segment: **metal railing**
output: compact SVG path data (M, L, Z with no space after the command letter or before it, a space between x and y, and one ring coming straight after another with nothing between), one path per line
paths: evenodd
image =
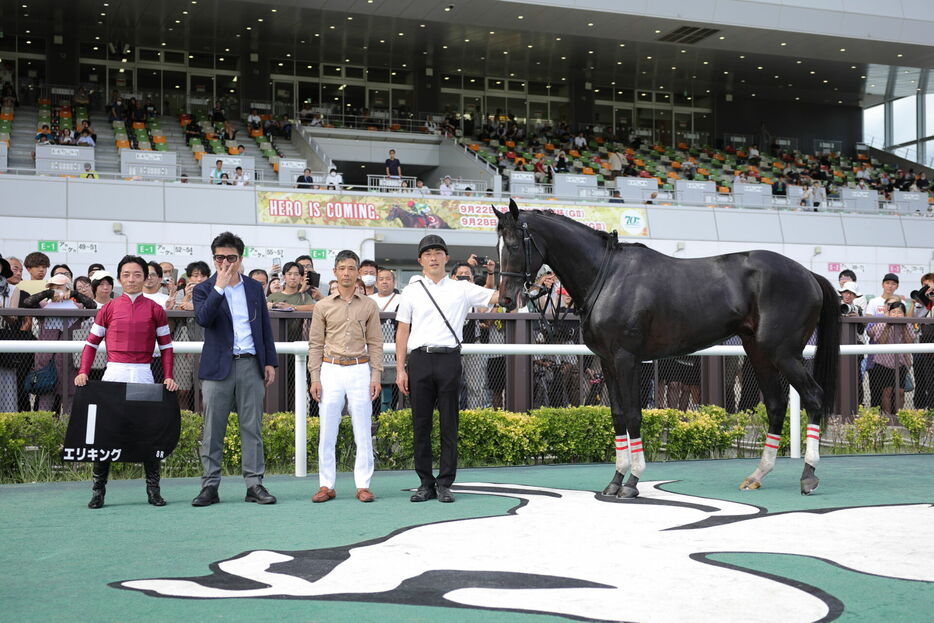
M294 394L295 448L295 477L307 477L307 445L308 389L306 371L308 345L303 341L275 342L278 355L293 357L295 371L291 384ZM583 345L495 344L463 344L462 356L539 356L546 355L569 356L593 356L593 352ZM41 354L80 353L84 347L84 341L50 341L8 340L0 342L0 353L26 353ZM845 345L841 347L841 355L848 356L910 353L927 355L934 354L934 343L922 344ZM800 398L794 388L789 388L790 437L790 454L792 458L800 458L800 406ZM721 346L712 347L687 355L691 357L741 356L746 353L741 346ZM201 351L204 342L175 343L174 350L181 355L198 355ZM814 346L804 348L803 356L809 357L814 355ZM387 343L383 345L386 352L394 352L394 343ZM105 352L106 340L100 349Z

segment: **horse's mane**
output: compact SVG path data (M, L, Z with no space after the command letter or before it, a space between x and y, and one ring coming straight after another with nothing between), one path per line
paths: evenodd
M566 223L577 225L583 225L575 220L549 209L543 210L535 209L525 212L531 212L539 214L562 221ZM617 246L641 247L648 248L645 244L638 242L629 243L625 242L617 242ZM611 238L611 234L610 233L597 230L591 230L600 236L601 240L605 242Z

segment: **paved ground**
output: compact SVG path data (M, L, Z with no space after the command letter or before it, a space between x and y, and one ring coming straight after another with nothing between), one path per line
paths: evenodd
M644 483L638 504L600 502L593 495L611 476L609 465L552 466L461 470L457 481L465 486L455 504L411 504L404 489L418 484L410 472L380 472L374 477L375 504L361 504L354 499L351 475L340 474L337 499L322 505L309 502L318 480L279 476L266 479L279 504L265 507L242 503L243 484L228 477L221 486L221 504L201 509L188 505L200 486L195 478L163 481L166 508L148 507L142 481L111 482L104 510L88 511L89 483L0 486L0 621L355 621L537 621L578 619L615 620L763 620L927 621L934 603L934 456L828 457L820 463L821 487L809 498L797 493L801 462L783 458L760 492L740 492L736 485L756 464L749 460L702 461L649 464L644 481L671 481L654 488ZM195 578L194 582L121 585L125 580ZM199 597L234 596L229 599L155 597L162 590ZM249 565L258 556L272 556L273 567ZM669 546L691 552L691 560L667 550ZM703 521L692 530L665 530Z

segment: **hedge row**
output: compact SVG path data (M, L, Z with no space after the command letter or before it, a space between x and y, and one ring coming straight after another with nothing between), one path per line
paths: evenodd
M604 462L614 460L612 421L607 407L541 408L524 414L492 410L462 410L460 418L459 464L464 467L477 466ZM758 455L766 428L765 409L760 405L755 411L729 414L720 407L703 406L694 411L643 410L642 436L647 460L674 460ZM21 482L89 479L89 464L62 463L59 457L67 421L46 413L0 413L0 482ZM851 424L835 419L826 425L821 439L833 445L824 452L930 451L934 435L934 411L901 410L898 415L907 439L875 410L861 410ZM413 446L410 410L383 413L379 418L375 449L377 469L407 469L412 468ZM290 412L264 415L263 434L268 472L291 473L294 463L294 417ZM180 441L174 453L163 462L164 476L196 476L202 474L198 451L202 416L187 412L182 414ZM224 473L239 474L240 444L236 416L231 415L224 446ZM338 439L337 456L340 469L352 470L354 451L350 420L343 418ZM308 463L312 470L317 462L318 419L307 419ZM117 464L113 477L140 477L142 468L134 464ZM787 453L789 446L789 425L786 417L780 452ZM433 441L437 457L439 441L436 413Z

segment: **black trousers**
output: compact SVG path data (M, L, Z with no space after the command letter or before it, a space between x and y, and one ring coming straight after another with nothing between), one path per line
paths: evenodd
M409 355L407 365L412 408L414 444L414 467L423 487L437 484L447 487L452 485L456 476L459 414L459 389L462 369L460 353L427 353L415 350ZM440 464L437 479L433 475L433 462L431 438L433 423L433 412L436 406L440 417Z

